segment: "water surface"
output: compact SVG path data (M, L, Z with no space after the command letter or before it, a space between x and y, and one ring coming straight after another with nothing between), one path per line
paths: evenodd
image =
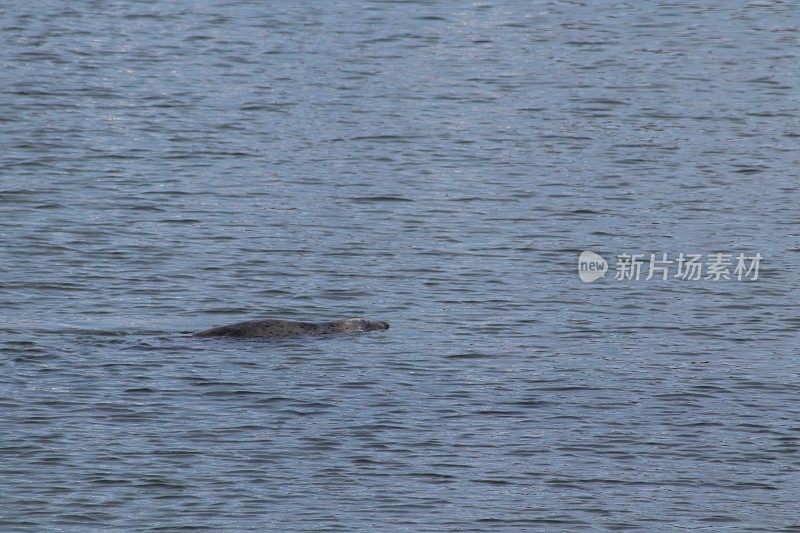
M800 530L798 328L798 16L792 4L736 1L695 4L643 2L365 3L63 2L9 3L0 12L0 529L7 531L309 530L514 531L642 530L791 531ZM591 249L611 260L619 253L760 253L764 257L758 281L579 281L576 257ZM353 337L265 342L195 339L185 332L259 316L326 320L362 315L391 322L391 330Z

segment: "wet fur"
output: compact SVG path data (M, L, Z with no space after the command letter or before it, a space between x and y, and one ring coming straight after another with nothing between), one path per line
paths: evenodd
M384 330L389 328L389 323L357 318L351 319L321 323L303 322L274 319L250 320L229 325L216 327L195 333L194 336L201 337L231 337L244 338L267 337L288 337L354 333L377 330Z

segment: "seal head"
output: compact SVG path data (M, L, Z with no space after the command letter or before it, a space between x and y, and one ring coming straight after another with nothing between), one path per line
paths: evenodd
M389 329L389 325L387 322L381 321L370 320L362 318L353 318L334 323L339 331L343 333L366 332L368 331Z

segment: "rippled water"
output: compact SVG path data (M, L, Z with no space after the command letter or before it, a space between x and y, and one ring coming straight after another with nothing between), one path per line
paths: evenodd
M800 527L800 406L798 394L800 218L798 214L798 10L792 2L529 2L493 4L432 2L298 3L46 2L7 2L0 10L0 527L3 531L342 530L477 531L678 530L797 531ZM619 253L761 253L763 258L757 281L579 281L576 257L591 249L610 259ZM185 334L217 324L264 316L322 320L359 315L390 321L392 329L354 337L269 342L196 339Z

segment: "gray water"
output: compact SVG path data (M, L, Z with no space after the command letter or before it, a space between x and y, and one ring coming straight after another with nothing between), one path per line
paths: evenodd
M798 4L728 0L702 3L612 2L398 2L330 3L10 1L0 11L0 531L344 530L385 531L796 531L800 529L799 234ZM618 253L762 254L758 280L615 280L612 271ZM327 321L352 315L389 321L391 330L356 336L269 342L193 339L186 332L260 316ZM590 284L579 280L576 260L583 249L598 252L612 264L606 278Z

